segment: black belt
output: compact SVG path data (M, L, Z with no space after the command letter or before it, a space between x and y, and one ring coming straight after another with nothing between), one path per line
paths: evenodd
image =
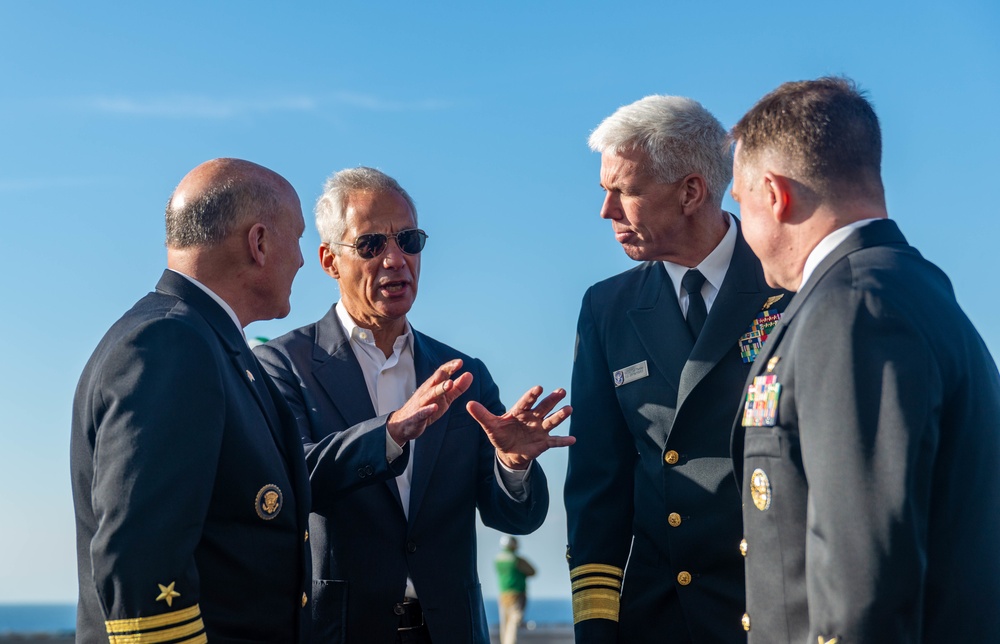
M399 617L398 630L409 630L421 627L425 624L421 607L418 599L407 598L401 603L397 603L393 609L394 613Z

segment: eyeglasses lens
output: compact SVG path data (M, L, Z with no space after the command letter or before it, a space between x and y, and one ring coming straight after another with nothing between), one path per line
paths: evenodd
M368 259L373 258L379 255L385 250L387 243L387 239L386 235L379 233L373 233L359 236L356 240L355 246L358 253L362 258Z
M369 259L379 256L384 252L387 246L388 236L382 233L371 233L359 236L356 240L355 247L358 253L362 258ZM394 237L398 246L404 253L413 255L421 252L426 243L427 235L422 229L408 229L396 233Z
M420 253L424 247L427 237L424 231L417 229L411 229L398 232L396 238L397 243L403 252L411 255Z

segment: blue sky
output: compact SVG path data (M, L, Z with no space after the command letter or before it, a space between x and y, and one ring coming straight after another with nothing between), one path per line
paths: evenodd
M600 218L599 157L585 146L588 133L617 107L654 93L694 96L729 127L762 95L784 81L846 73L868 89L885 131L883 170L890 212L913 244L951 276L960 301L995 355L1000 351L1000 306L996 293L998 218L991 206L1000 146L1000 6L993 0L959 0L953 3L813 3L537 2L490 6L485 3L208 3L0 2L0 201L5 234L0 239L0 332L5 341L0 372L0 486L5 498L0 538L0 602L76 601L75 546L68 469L69 421L73 390L85 361L107 327L154 284L164 265L162 209L171 191L187 170L210 157L235 156L258 162L286 176L300 194L308 221L326 175L345 166L372 165L397 178L413 197L430 238L423 259L420 294L410 319L416 327L486 361L509 404L532 384L569 387L576 316L586 286L632 266ZM561 494L566 454L547 454L541 459L550 476L553 500L547 525L521 543L542 572L530 589L538 596L568 596ZM307 262L295 281L289 318L250 326L248 333L272 337L319 318L337 298L336 284L317 267L318 239L310 224L302 243ZM481 529L481 574L487 596L496 592L490 565L498 534Z

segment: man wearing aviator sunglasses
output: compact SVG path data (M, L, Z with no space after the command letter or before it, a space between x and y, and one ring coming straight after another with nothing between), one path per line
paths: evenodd
M482 643L489 641L476 566L476 509L486 525L509 534L527 534L540 527L548 511L546 476L533 460L548 448L571 445L575 439L548 434L571 414L568 406L552 412L566 393L561 388L541 399L542 387L533 387L506 413L488 369L479 361L414 330L406 320L417 294L421 254L428 236L417 225L414 202L395 180L376 170L362 167L338 172L329 179L316 207L317 226L322 240L318 255L324 271L338 282L341 298L324 318L257 348L258 355L297 415L310 471L314 499L310 538L314 560L314 634L319 641ZM323 461L349 456L354 463L364 453L371 463L356 470L321 466ZM342 476L354 476L358 487L347 494L332 494ZM398 475L386 484L362 485L371 477L387 471Z
M383 253L387 247L387 243L390 238L394 238L399 249L405 254L416 255L422 251L426 243L428 236L424 230L413 228L388 235L381 233L371 233L358 236L353 244L342 242L328 242L335 245L354 248L359 256L365 259L371 259L377 257Z

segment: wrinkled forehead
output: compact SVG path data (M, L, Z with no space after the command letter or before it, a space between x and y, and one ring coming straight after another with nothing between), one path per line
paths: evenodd
M416 223L414 215L405 199L394 190L387 191L356 191L349 194L346 201L345 214L348 231L356 235L374 232L391 232L414 227Z
M604 151L601 156L601 168L600 173L602 182L616 183L627 180L633 180L651 176L652 163L646 153L633 147L618 151Z

